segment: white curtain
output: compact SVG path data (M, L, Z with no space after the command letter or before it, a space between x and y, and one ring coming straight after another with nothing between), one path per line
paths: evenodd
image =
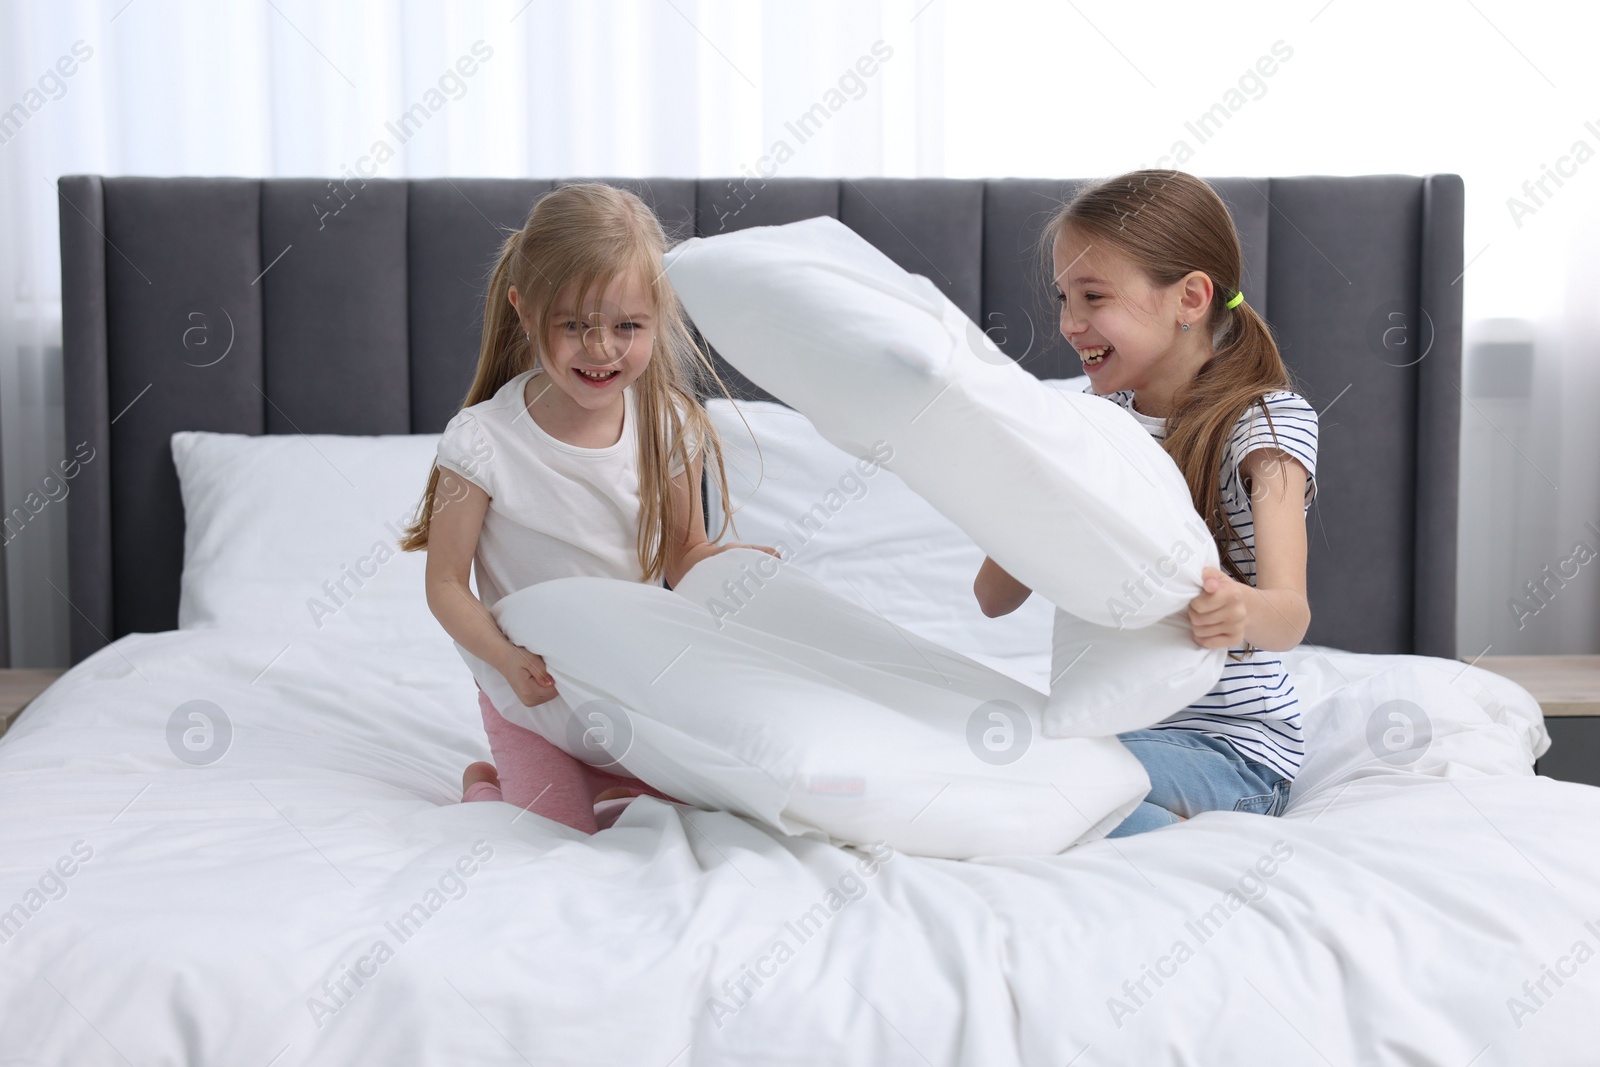
M0 263L0 501L8 513L42 485L71 446L63 440L56 178L65 173L337 177L387 140L394 157L365 165L382 177L459 176L957 176L1091 176L1168 163L1207 176L1459 172L1467 182L1467 381L1463 415L1461 654L1600 651L1600 564L1566 564L1582 540L1600 552L1596 425L1596 252L1600 160L1562 163L1580 139L1600 151L1595 69L1583 52L1600 22L1593 10L1496 0L1385 5L1366 0L1246 1L1214 9L1171 3L854 0L802 4L737 0L514 0L468 4L240 0L116 0L48 4L0 1ZM5 550L12 665L65 664L67 617L64 504L52 501L10 538ZM449 101L401 145L386 127L432 90ZM790 127L816 104L843 100L821 130L802 139ZM1225 124L1201 139L1190 128L1214 103L1242 101ZM1527 181L1540 201L1514 220L1506 203ZM1512 603L1540 579L1549 591L1531 617ZM471 76L448 75L462 57L473 57ZM1558 588L1540 568L1574 575Z

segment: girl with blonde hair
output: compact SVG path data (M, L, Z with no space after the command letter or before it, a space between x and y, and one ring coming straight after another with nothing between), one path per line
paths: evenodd
M696 394L707 378L728 394L705 351L696 343L661 265L667 241L656 215L634 194L598 182L559 186L537 201L524 227L506 239L491 277L477 371L462 408L444 430L416 518L400 545L406 550L427 550L427 603L470 665L502 674L522 706L497 708L479 687L479 704L495 763L471 764L464 777L464 800L501 799L591 834L616 813L611 801L646 793L672 800L638 780L581 762L530 727L562 718L528 711L560 697L539 653L511 643L488 610L499 598L538 582L583 574L674 586L697 562L731 547L771 548L707 541L700 492L703 461L708 452L715 464L724 517L731 513L720 441ZM475 569L478 594L468 584Z

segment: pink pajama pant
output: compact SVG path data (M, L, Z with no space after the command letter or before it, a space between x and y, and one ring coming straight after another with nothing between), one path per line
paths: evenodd
M602 820L608 825L625 801L604 801L597 814L595 797L600 793L613 788L627 788L633 796L647 794L675 803L680 802L633 777L595 768L562 750L537 733L504 719L480 688L479 705L501 786L486 782L475 783L463 796L463 801L502 800L591 835L599 830Z

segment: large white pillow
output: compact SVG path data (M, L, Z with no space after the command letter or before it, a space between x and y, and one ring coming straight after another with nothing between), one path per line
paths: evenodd
M525 588L499 600L491 611L510 639L543 655L562 696L521 713L521 720L574 755L600 765L616 764L686 803L743 814L787 833L861 844L882 841L908 854L947 857L1053 854L1112 830L1145 796L1150 784L1142 766L1115 738L1047 738L1040 733L1045 697L1039 691L895 626L873 611L840 597L793 566L751 549L731 549L698 563L675 589L597 577L562 578ZM747 595L730 598L729 585L739 585Z
M899 626L1046 692L1050 675L1053 607L1041 597L1031 597L1018 611L993 619L983 616L971 588L984 555L968 535L873 458L853 458L822 437L802 413L770 401L733 402L715 397L705 407L723 443L735 529L727 539L778 547L791 564L846 599L871 608ZM715 534L723 523L720 492L709 493L706 527Z
M673 283L701 332L740 372L808 417L823 436L855 458L868 458L876 442L887 442L895 457L885 465L962 529L1009 573L1091 629L1057 621L1056 651L1076 647L1083 655L1054 664L1046 733L1091 735L1149 726L1204 695L1220 676L1225 651L1195 646L1181 615L1199 591L1202 567L1218 563L1218 550L1192 506L1186 484L1172 459L1126 411L1102 398L1047 386L1010 360L925 278L907 273L835 219L819 218L779 227L760 227L682 243L667 255Z
M342 629L376 638L444 635L425 603L425 553L401 553L396 544L419 501L436 452L438 435L345 436L284 434L248 435L184 431L173 434L172 447L185 513L184 559L179 610L179 628L225 627L297 633Z

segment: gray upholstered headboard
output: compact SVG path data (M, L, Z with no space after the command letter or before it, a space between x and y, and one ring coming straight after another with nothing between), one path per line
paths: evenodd
M168 630L176 625L184 518L168 438L180 428L243 433L387 434L440 431L464 397L476 357L487 271L505 229L520 226L546 180L325 180L68 176L60 179L67 451L87 440L106 461L83 465L68 503L73 660L126 633ZM1463 194L1457 175L1212 179L1236 218L1246 253L1245 293L1272 324L1299 389L1322 414L1317 500L1310 513L1310 641L1359 651L1454 656ZM1011 355L1040 377L1077 376L1079 363L1058 335L1033 246L1049 211L1079 183L1053 180L795 179L742 181L673 179L617 182L643 194L678 238L829 214L842 220L906 268L931 278ZM765 395L722 366L748 397Z

